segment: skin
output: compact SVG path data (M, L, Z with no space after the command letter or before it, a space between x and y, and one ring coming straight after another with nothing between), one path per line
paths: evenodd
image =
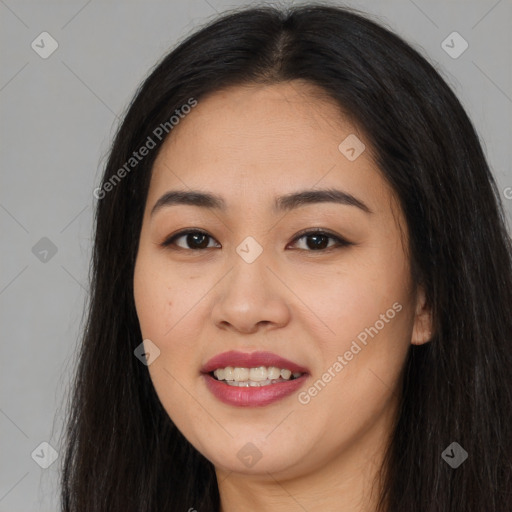
M142 334L159 348L160 354L148 367L154 387L167 413L191 444L215 465L223 512L246 510L279 512L293 510L373 511L379 484L371 492L398 407L401 372L410 346L430 340L431 317L422 288L412 283L407 252L407 228L395 195L372 160L370 146L363 133L345 118L333 102L321 98L312 86L296 81L289 83L232 87L204 98L172 131L155 161L141 232L134 278L134 296ZM297 393L263 407L236 407L222 403L209 392L199 371L213 355L229 350L273 352L308 368L310 376L300 391L308 390L344 354L360 333L377 322L396 302L403 307L350 361L306 404L299 402ZM353 206L327 202L307 205L276 215L271 209L273 197L297 191L333 187L353 194L371 209L371 215ZM224 213L192 205L174 205L161 208L151 217L150 211L165 191L197 189L223 196L228 207ZM333 249L316 249L311 236L294 241L300 231L310 228L322 228L355 244ZM184 228L205 230L207 249L194 249L202 243L183 236L173 246L161 247L163 241ZM352 162L337 147L351 133L366 144L366 150ZM249 235L264 248L260 256L249 265L235 249ZM236 455L250 441L261 452L261 458L249 468ZM323 239L324 246L337 246L333 239Z

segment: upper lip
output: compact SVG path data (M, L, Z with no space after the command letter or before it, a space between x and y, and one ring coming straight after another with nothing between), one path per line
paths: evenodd
M231 367L252 368L261 366L270 367L275 367L283 369L288 369L294 372L307 373L307 369L294 362L270 352L260 351L250 353L246 353L232 350L216 355L206 362L201 369L201 373L209 373L219 368Z

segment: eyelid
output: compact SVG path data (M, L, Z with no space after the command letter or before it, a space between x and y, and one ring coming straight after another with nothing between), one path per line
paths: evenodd
M307 228L296 234L290 243L295 244L299 240L309 235L311 236L316 234L325 236L335 241L335 245L322 249L316 250L298 249L298 250L309 253L325 253L335 249L351 246L356 244L347 240L341 236L334 233L327 229L317 227L315 228ZM216 239L207 232L198 228L186 228L166 238L160 245L165 248L169 248L173 245L175 240L183 236L190 234L198 234L205 235L212 240L214 240L218 243ZM194 252L198 253L215 247L208 247L201 249L192 249L175 246L171 250Z

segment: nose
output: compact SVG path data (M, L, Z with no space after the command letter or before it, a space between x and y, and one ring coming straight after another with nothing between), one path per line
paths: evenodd
M290 321L290 309L288 301L291 293L279 277L278 273L269 267L270 260L262 254L250 264L237 254L234 255L232 268L216 288L215 302L212 312L212 319L218 328L225 330L231 330L246 334L251 334L263 329L284 327Z

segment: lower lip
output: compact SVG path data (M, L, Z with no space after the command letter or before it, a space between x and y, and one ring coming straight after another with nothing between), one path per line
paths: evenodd
M207 387L214 396L223 402L230 405L246 407L251 406L264 406L277 401L286 397L298 390L304 383L309 374L303 374L301 377L288 381L256 387L241 387L229 385L217 380L208 374L203 374Z

